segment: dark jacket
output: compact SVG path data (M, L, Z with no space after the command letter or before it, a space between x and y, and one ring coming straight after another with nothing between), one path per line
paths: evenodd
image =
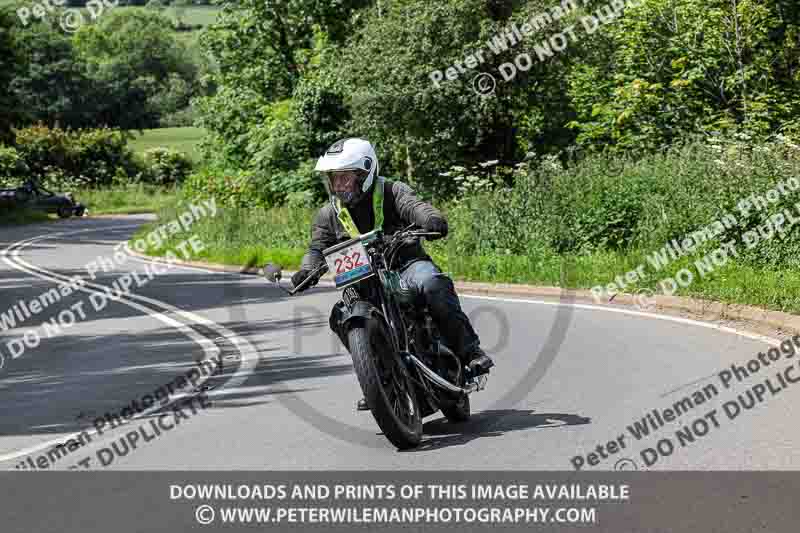
M407 184L386 179L385 183L383 204L384 212L384 234L390 235L412 224L412 223L424 228L432 217L445 218L440 211L417 197ZM324 262L323 250L336 244L351 239L337 218L333 206L329 202L318 211L313 220L311 232L311 243L308 251L303 258L301 269L312 270ZM360 233L365 233L374 229L374 216L371 195L365 195L361 202L349 210ZM431 260L420 243L404 247L398 254L397 267L402 268L419 259Z

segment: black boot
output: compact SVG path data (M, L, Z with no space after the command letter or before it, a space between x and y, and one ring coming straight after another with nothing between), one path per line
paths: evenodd
M489 373L494 364L493 360L478 346L475 346L468 352L464 358L466 365L470 370L473 376L477 376Z
M364 397L357 402L357 410L360 411L369 411L370 409Z

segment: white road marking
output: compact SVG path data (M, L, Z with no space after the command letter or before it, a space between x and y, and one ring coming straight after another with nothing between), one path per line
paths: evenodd
M744 337L749 339L767 343L773 346L779 346L782 341L759 334L708 322L673 316L611 307L599 305L540 300L495 297L464 294L460 294L460 298L468 298L507 302L508 303L525 303L549 306L568 306L578 309L623 314L645 318L667 321L711 329Z
M189 322L203 325L215 331L218 336L225 338L235 346L240 353L241 359L239 370L232 375L230 379L216 389L206 393L208 397L224 394L222 388L239 386L247 380L257 365L258 355L251 343L228 329L199 315L178 308L164 302L131 293L115 300L177 329L202 347L206 355L206 360L217 358L221 352L217 346L207 338L188 326L161 313L130 300L137 300L151 305L183 318ZM64 235L140 227L137 225L126 225L49 234L35 237L17 242L0 252L4 262L16 270L25 272L39 278L57 283L68 282L72 279L29 263L20 257L20 252L27 247L36 242ZM8 453L0 456L0 463L18 459L79 436L83 432L77 432L72 434ZM159 409L163 409L193 394L179 394L165 406L156 405L133 417L131 421L142 418ZM76 290L90 294L105 294L103 285L86 282L84 287L76 287ZM88 435L96 434L97 430L92 428ZM197 383L203 384L210 377Z

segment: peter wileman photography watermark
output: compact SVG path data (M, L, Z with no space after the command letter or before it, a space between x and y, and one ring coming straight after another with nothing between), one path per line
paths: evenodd
M614 280L606 284L593 287L591 293L596 303L605 303L631 286L647 281L650 276L647 264L655 272L662 272L672 263L692 254L706 243L712 242L734 228L742 227L751 214L760 214L800 190L800 179L790 178L761 194L752 194L737 201L735 212L727 212L711 223L681 238L673 239L658 250L647 256L647 263L643 263L624 274L616 276ZM687 288L699 278L705 278L722 268L733 258L739 257L742 245L747 250L784 235L800 222L800 201L793 206L764 218L756 228L741 232L741 245L734 240L727 241L697 260L689 267L682 268L673 275L663 277L656 284L667 297L674 294L681 288ZM638 306L645 307L651 304L654 293L649 289L642 289L635 298Z
M150 419L132 428L110 445L97 449L94 456L87 456L75 462L69 469L89 469L94 465L108 467L117 459L126 456L134 450L166 434L212 405L204 392L191 396L201 385L200 380L215 375L223 370L222 360L204 359L182 374L119 409L95 417L90 428L68 437L48 451L37 456L29 456L14 467L18 470L33 470L50 469L67 457L73 456L80 450L92 444L93 436L98 437L129 424L137 418L146 416ZM171 408L155 414L172 404Z
M205 245L195 234L174 246L178 253L167 251L163 263L145 263L143 274L133 271L124 273L101 291L87 288L87 278L75 276L31 300L21 300L0 314L0 332L4 332L18 327L56 305L77 291L90 292L88 298L77 302L36 327L27 329L22 336L3 342L11 359L18 359L29 349L36 349L43 340L55 337L80 322L88 320L90 309L99 314L111 302L119 301L136 289L142 288L158 276L168 272L183 260L188 260L205 249ZM216 203L214 199L197 204L192 204L173 221L162 225L131 243L125 242L115 245L112 257L100 257L87 263L83 269L90 280L94 281L100 272L109 273L126 264L130 257L130 248L142 254L149 245L160 249L171 237L183 232L188 232L196 221L207 216L214 217L217 213ZM5 357L0 346L0 369L5 365Z
M800 381L800 363L796 360L782 367L781 360L794 360L800 348L800 335L796 335L768 349L742 364L733 364L715 373L712 381L690 393L686 393L669 407L653 409L627 426L626 431L606 442L601 442L589 452L573 456L570 462L575 471L607 464L616 459L614 470L634 470L641 466L649 468L678 451L689 447L699 440L781 393ZM735 385L746 385L747 389L734 397L720 398L722 392L732 389ZM725 399L720 408L715 408L695 414L698 407L718 399ZM673 423L678 423L679 428L665 436L661 430ZM651 442L649 446L641 446L646 437L660 437L657 442ZM633 457L616 457L636 446ZM693 417L688 423L680 420L685 416Z
M65 32L72 33L76 31L85 23L87 18L94 23L107 9L111 9L119 5L119 0L88 0L85 6L85 14L83 10L76 8L65 8L66 0L44 0L29 6L23 6L17 9L16 14L24 26L28 26L34 20L42 21L51 16L58 17L59 25Z
M436 88L440 88L444 82L454 81L486 63L489 57L498 56L513 49L526 39L555 22L577 12L588 4L590 0L562 0L562 2L519 23L513 23L487 41L485 46L467 55L460 61L456 61L442 70L434 70L428 75ZM626 9L640 5L643 0L612 0L607 4L603 5L590 14L580 17L580 25L570 25L533 45L533 49L536 61L543 62L566 49L581 39L580 28L588 36L593 34L604 25L610 24L618 20ZM473 91L482 96L490 96L494 94L497 84L497 74L506 82L513 80L519 72L526 72L532 68L535 60L528 52L522 52L511 61L503 63L497 67L497 73L483 72L472 78Z

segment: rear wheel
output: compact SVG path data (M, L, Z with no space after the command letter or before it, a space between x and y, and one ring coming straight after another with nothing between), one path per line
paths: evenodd
M422 435L422 421L414 390L400 357L394 349L385 329L376 321L366 321L351 328L348 333L348 342L356 373L364 395L375 419L387 439L399 449L406 449L415 447L420 443Z
M60 218L64 219L69 218L71 217L73 213L73 208L62 207L57 210L57 214Z

